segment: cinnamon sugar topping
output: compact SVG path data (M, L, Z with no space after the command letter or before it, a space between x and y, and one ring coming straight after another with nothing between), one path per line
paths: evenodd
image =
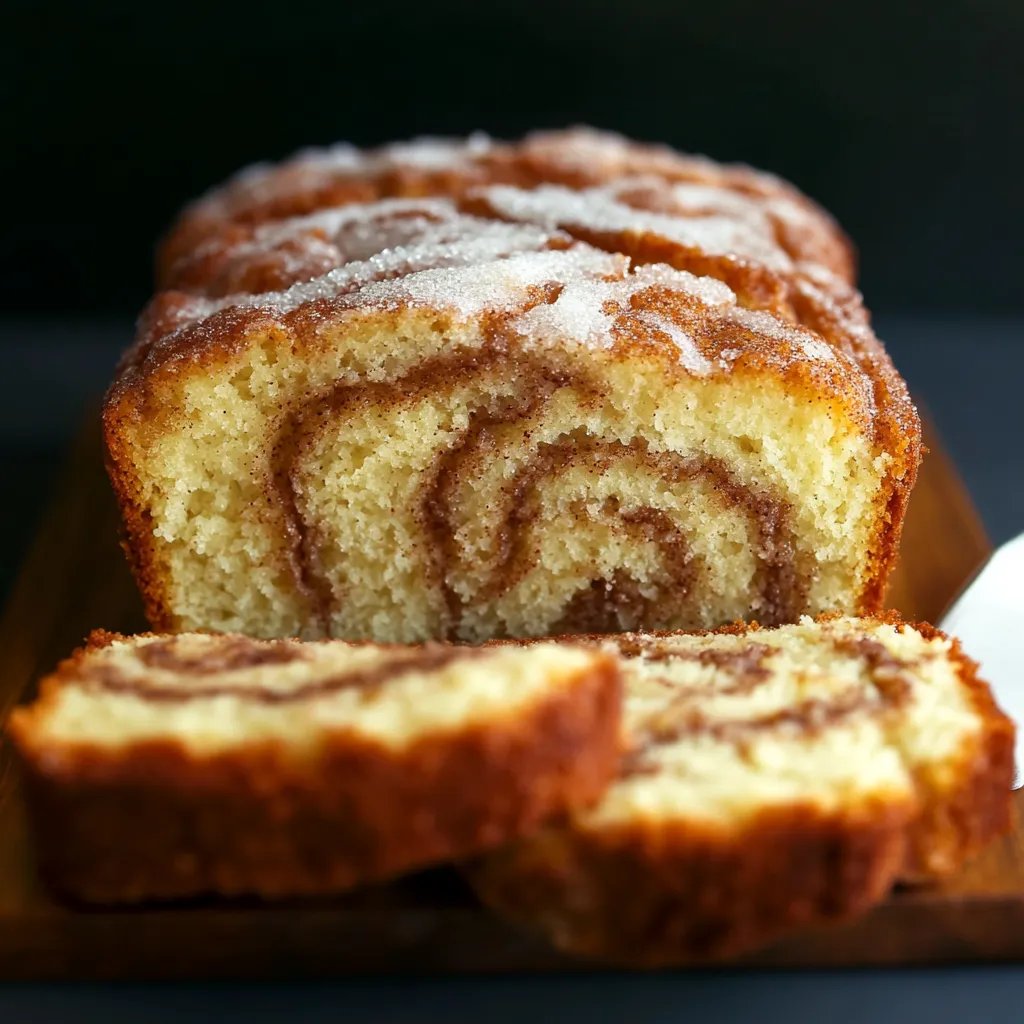
M545 186L527 191L497 185L478 194L498 215L511 220L531 222L552 229L561 228L574 233L584 229L590 238L602 234L656 235L675 244L713 255L732 255L757 261L772 269L787 271L792 269L792 261L773 236L770 225L719 213L708 213L697 216L676 216L631 207L617 200L615 188L601 188L578 192L559 186Z
M313 280L300 282L283 291L258 294L237 294L218 299L183 297L170 317L161 321L160 332L166 335L228 308L263 308L282 315L319 300L334 301L336 309L357 308L395 309L403 305L432 305L470 315L511 304L529 287L586 274L614 273L624 268L625 259L579 246L567 252L558 238L538 228L464 218L427 233L434 237L384 250L368 259L347 263Z
M363 152L344 146L302 153L276 168L256 167L202 201L188 217L215 216L226 226L209 232L169 266L167 280L192 294L159 298L146 322L147 345L227 309L261 309L276 317L318 303L318 318L349 309L397 310L407 306L439 308L463 317L514 309L526 290L553 285L561 289L554 302L532 307L515 325L524 340L549 344L556 339L603 349L636 332L676 348L679 365L696 378L729 369L736 358L709 348L706 335L652 303L633 319L620 319L633 295L657 282L669 293L699 300L741 331L717 347L737 354L754 347L782 366L801 359L834 364L836 351L877 363L877 344L846 278L844 242L823 213L784 183L768 175L677 154L663 147L641 146L609 133L575 129L532 134L517 147L476 135L467 140L420 139ZM314 213L296 218L280 198L311 201ZM341 174L348 192L323 191ZM251 219L242 213L260 208L266 214ZM333 199L346 205L322 210Z
M614 343L613 330L618 314L630 309L630 300L641 292L656 286L669 288L690 298L719 305L736 300L731 291L719 282L657 265L647 265L618 279L578 279L567 282L553 303L533 307L510 324L528 340L548 342L554 338L595 348L609 348ZM666 317L655 312L648 311L638 314L642 320L680 346L681 361L699 365L702 358L691 338Z

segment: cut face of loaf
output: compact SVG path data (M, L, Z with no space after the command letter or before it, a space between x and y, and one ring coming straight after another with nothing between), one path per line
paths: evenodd
M680 179L669 157L608 140L604 165L594 138L571 135L542 139L546 164L524 144L501 159L530 168L529 189L482 163L467 177L464 153L435 197L387 199L274 221L273 210L295 211L295 185L337 172L311 158L245 178L185 213L164 275L177 288L156 296L107 400L104 417L110 471L124 514L129 551L156 628L236 630L259 636L480 640L565 632L714 626L740 617L778 624L808 613L879 610L920 456L920 426L903 384L872 333L827 217L780 182L699 162L704 180ZM406 195L375 165L341 176L388 194ZM577 181L566 169L580 146L598 173ZM284 206L255 202L273 193Z
M42 684L40 700L13 713L9 728L26 769L38 857L45 877L60 893L85 901L112 902L218 893L275 896L331 892L489 849L536 828L550 816L596 799L619 765L621 686L615 660L598 652L542 644L523 649L461 649L441 645L395 648L328 642L315 644L193 634L125 638L101 633Z
M471 875L486 904L541 931L566 950L652 966L737 955L797 928L850 916L884 897L895 882L923 879L949 873L1011 823L1014 730L955 643L933 629L888 621L838 618L765 630L737 628L707 635L634 635L591 640L620 657L625 679L626 756L619 776L599 803L483 859Z

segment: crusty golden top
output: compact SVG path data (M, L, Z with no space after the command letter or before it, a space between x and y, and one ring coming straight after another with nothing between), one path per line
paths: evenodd
M541 326L559 339L621 348L628 341L660 347L692 375L721 374L741 362L783 370L794 364L821 364L835 392L863 396L863 417L881 421L881 433L915 442L918 424L905 389L873 335L852 278L848 244L830 217L790 186L769 175L629 142L617 136L578 129L531 135L515 146L474 136L464 141L420 140L365 153L347 146L303 153L281 165L251 168L188 208L163 249L162 280L166 286L143 316L138 347L127 362L125 385L210 346L228 346L261 320L288 327L312 314L319 320L419 306L455 314L460 319L549 307L529 316L528 338Z
M179 256L195 248L198 239L222 232L227 225L253 225L303 215L320 209L387 198L458 195L475 186L501 184L530 188L547 183L579 189L625 178L643 177L694 187L762 209L771 220L780 241L794 257L815 259L852 284L854 255L848 241L829 215L783 180L743 166L724 166L702 157L683 155L663 146L639 144L612 133L576 128L568 130L531 133L518 143L499 142L479 133L465 139L422 138L365 151L346 144L302 151L280 165L261 164L250 167L188 207L162 247L161 266L167 271ZM168 284L166 272L159 284Z

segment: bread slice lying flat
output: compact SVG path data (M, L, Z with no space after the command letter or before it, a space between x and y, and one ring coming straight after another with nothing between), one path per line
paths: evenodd
M282 895L331 892L494 847L534 829L551 815L597 798L615 773L620 755L621 678L614 659L602 652L548 644L478 650L439 645L408 647L253 640L238 636L187 634L173 637L97 635L42 684L39 701L14 713L8 729L24 762L41 868L54 888L79 900L107 902L190 896L204 893Z
M664 965L738 954L797 928L853 915L883 897L897 881L918 880L947 873L1010 824L1014 730L955 643L930 627L912 627L894 620L834 619L762 630L741 627L707 634L634 634L591 641L620 655L625 675L628 748L620 775L598 804L480 861L469 872L481 896L492 908L542 930L566 950L646 965Z

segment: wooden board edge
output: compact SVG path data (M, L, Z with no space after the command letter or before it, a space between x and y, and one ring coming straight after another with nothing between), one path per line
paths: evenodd
M77 553L86 538L87 523L91 523L96 509L89 507L88 474L95 447L94 432L83 428L69 447L56 476L50 499L44 510L40 524L23 560L0 617L0 719L0 807L13 789L10 743L5 738L3 727L11 710L23 697L32 680L55 666L40 664L41 655L71 597L72 574L60 570L75 562Z
M370 910L340 914L331 910L263 910L257 915L242 915L230 909L201 912L201 922L157 909L125 912L86 911L58 922L44 916L20 922L17 931L0 932L0 980L106 979L163 980L194 978L248 979L323 978L374 975L433 975L462 976L543 973L588 973L621 970L618 965L572 957L549 947L543 940L469 907L460 909L425 908L399 911L399 920ZM855 921L798 935L752 956L711 964L698 964L670 970L809 969L1012 962L1024 961L1024 896L970 899L952 906L884 904ZM132 917L131 942L124 941L125 916Z

